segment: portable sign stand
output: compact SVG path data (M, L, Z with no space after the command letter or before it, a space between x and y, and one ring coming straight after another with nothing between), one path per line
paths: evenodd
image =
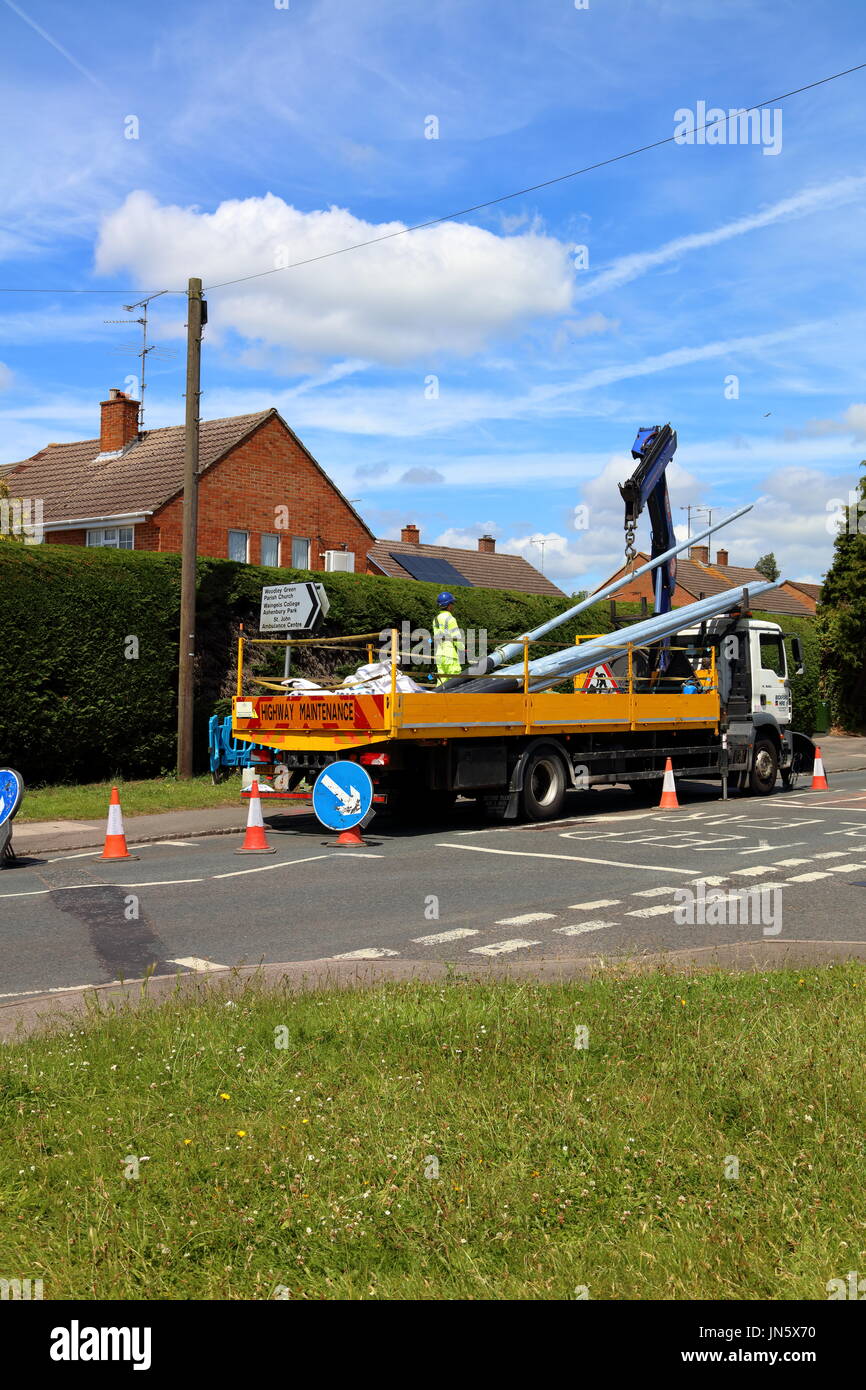
M373 794L373 782L365 769L353 761L335 761L322 770L313 787L312 802L314 813L325 828L342 831L336 841L325 842L329 847L366 845L359 831L368 824L375 813L372 808Z
M313 632L329 611L329 601L324 586L314 581L294 584L262 587L259 628L261 632L284 631L288 637L297 632ZM290 647L286 646L284 678L288 679L290 672Z
M19 773L10 768L0 768L0 868L7 867L8 863L15 859L15 854L11 843L13 819L19 808L24 792L24 783Z

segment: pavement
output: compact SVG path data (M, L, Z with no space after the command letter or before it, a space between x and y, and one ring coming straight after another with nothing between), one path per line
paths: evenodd
M438 978L451 969L485 978L501 973L557 979L600 968L751 968L866 957L866 772L835 772L829 793L803 787L761 798L735 794L724 802L715 783L680 782L678 812L639 807L628 790L608 788L570 795L563 820L546 824L490 825L470 803L460 803L447 821L420 829L378 816L366 832L367 848L340 848L306 811L268 817L273 856L235 856L236 842L224 834L135 845L136 860L101 861L99 848L30 858L0 875L0 1036L34 1026L57 1011L81 1009L87 1000L138 997L137 982L153 971L148 997L178 988L238 987L260 968L269 980L361 983L380 978Z
M124 815L127 845L177 840L206 835L241 833L246 825L246 805L235 806L138 815ZM20 855L47 854L101 847L104 841L106 821L23 821L14 823L13 846ZM827 773L866 770L866 737L829 735L817 736ZM307 806L282 803L273 813L280 816L307 814ZM265 806L266 820L272 808Z

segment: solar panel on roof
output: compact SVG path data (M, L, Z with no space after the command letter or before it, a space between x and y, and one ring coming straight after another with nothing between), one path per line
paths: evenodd
M441 558L401 552L390 552L390 556L417 580L439 582L455 586L472 587L472 583L449 562Z

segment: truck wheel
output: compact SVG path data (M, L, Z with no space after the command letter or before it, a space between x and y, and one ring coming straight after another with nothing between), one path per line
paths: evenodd
M561 759L553 750L542 748L531 754L524 768L521 807L524 815L531 820L539 821L557 818L562 812L566 790L566 773Z
M775 787L778 770L779 756L777 747L771 739L759 738L755 744L753 761L749 774L749 789L754 795L770 795Z

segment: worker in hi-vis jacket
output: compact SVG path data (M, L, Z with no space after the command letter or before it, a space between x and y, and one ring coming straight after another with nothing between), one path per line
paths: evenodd
M433 624L433 651L438 677L437 684L442 684L452 677L460 674L465 655L465 645L462 632L452 611L455 601L453 594L444 590L438 595L437 602L439 611Z

